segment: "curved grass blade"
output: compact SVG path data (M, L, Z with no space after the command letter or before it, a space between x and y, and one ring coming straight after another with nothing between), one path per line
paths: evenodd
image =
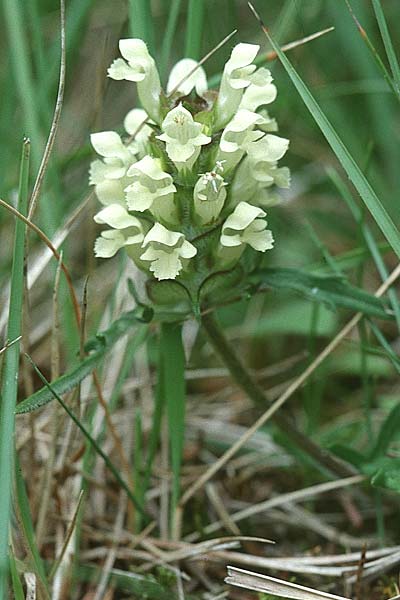
M259 22L264 32L301 97L304 103L313 117L360 196L398 257L400 258L400 233L396 226L357 164L329 121L310 91L279 46L271 36L252 5L248 3Z
M29 355L25 354L26 358L28 359L36 373L44 385L48 388L51 393L60 404L68 415L83 434L96 453L101 457L121 488L125 491L128 497L138 511L144 516L146 515L141 505L129 487L120 475L118 470L108 456L103 451L97 442L83 424L75 415L68 406L54 389L41 372Z
M3 376L0 392L0 487L1 491L0 512L0 598L7 598L7 585L9 570L9 529L14 451L15 406L17 401L20 346L19 341L8 347L5 354ZM25 224L18 219L16 221L11 282L8 327L7 326L7 340L16 340L21 336L24 286L23 281ZM23 143L20 171L18 207L20 212L25 215L27 211L30 146L30 141L26 138Z
M315 275L297 269L283 268L267 268L256 271L251 277L256 284L276 289L294 290L317 302L322 302L331 307L341 306L362 313L384 319L389 319L393 316L387 312L384 302L380 299L365 291L350 285L340 277Z

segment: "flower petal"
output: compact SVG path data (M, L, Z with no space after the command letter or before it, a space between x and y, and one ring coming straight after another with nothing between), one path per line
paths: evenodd
M126 156L126 149L123 144L120 137L116 132L112 131L105 131L91 134L90 138L92 146L97 153L104 157L113 157Z
M129 227L134 227L141 231L142 227L140 221L135 216L131 215L119 204L111 204L103 209L94 216L94 222L101 224L106 224L115 229L125 229Z
M123 235L119 231L115 230L108 230L101 233L101 236L96 239L94 249L96 257L107 258L114 256L119 249L123 247L125 243L125 239Z
M169 94L177 87L176 91L188 96L195 87L197 93L200 97L207 89L207 80L205 71L196 61L190 58L185 58L175 64L170 73L167 85L167 94ZM194 70L197 69L188 77L186 76Z

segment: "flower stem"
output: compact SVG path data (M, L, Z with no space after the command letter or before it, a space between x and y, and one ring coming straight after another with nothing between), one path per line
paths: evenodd
M202 316L202 325L214 349L228 369L233 379L236 383L256 405L264 408L270 404L262 388L252 377L235 353L211 313ZM304 452L310 456L318 463L333 474L342 477L352 476L356 473L351 466L335 457L329 450L322 448L298 430L292 423L290 419L281 413L275 413L272 417L275 424Z

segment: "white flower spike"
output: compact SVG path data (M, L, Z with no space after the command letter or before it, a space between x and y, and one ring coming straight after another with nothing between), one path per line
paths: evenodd
M119 47L121 54L125 60L116 58L108 70L109 77L116 80L125 80L132 81L137 83L139 98L146 112L154 121L158 123L160 119L160 104L161 86L158 72L154 60L150 55L144 41L140 39L122 39L119 43Z
M169 95L174 91L179 93L184 96L189 95L194 88L197 95L202 96L207 89L207 80L205 71L195 60L189 58L178 61L172 69L167 84L167 94Z
M189 259L196 255L197 250L191 243L187 241L182 233L178 232L170 231L159 223L156 223L145 237L142 246L147 249L140 257L141 261L150 261L150 269L158 280L175 279L184 267L184 263Z
M147 155L141 160L135 163L128 171L128 175L132 178L133 182L125 189L128 209L142 212L149 209L155 217L172 224L177 218L177 212L174 203L174 195L176 188L173 182L171 175L163 171L161 167L161 163L159 159L155 159Z
M180 104L176 107L168 112L161 126L163 134L156 137L166 143L166 151L169 157L174 163L178 169L191 168L198 157L202 146L211 143L211 138L202 133L203 125L200 123L195 122L190 112Z
M92 145L101 157L90 165L90 180L103 207L94 217L95 222L108 227L95 242L96 257L111 257L122 247L134 264L152 278L151 301L157 304L172 303L176 296L171 285L160 288L155 280L179 280L180 285L186 288L189 297L207 305L217 301L222 290L229 292L223 281L226 271L243 262L243 268L236 271L244 276L252 262L240 259L243 253L265 252L273 247L273 235L267 228L265 207L278 203L279 197L275 189L289 187L290 171L278 163L288 149L288 140L273 133L278 130L276 121L265 108L276 99L277 92L270 70L254 65L259 45L240 43L234 47L223 71L219 93L208 91L205 70L190 57L179 61L171 71L165 93L162 88L155 63L143 40L125 38L119 45L122 57L114 61L108 72L111 78L136 82L140 101L144 109L134 108L124 118L124 126L129 138L125 143L115 131L92 134ZM202 287L212 274L214 285ZM239 281L239 289L244 289L244 281Z
M252 73L256 70L256 66L252 64L260 48L258 45L241 43L234 47L230 58L225 66L222 78L218 97L215 108L216 114L215 130L222 129L233 116L238 108L242 98L244 89L250 85Z

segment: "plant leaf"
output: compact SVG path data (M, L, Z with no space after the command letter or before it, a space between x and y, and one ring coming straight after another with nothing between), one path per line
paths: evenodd
M265 268L255 272L251 277L254 282L273 289L290 289L301 293L316 302L323 302L331 307L341 306L359 312L384 319L391 319L391 315L387 310L382 300L364 291L349 284L340 277L315 275L301 270L286 268Z
M86 351L95 351L74 368L54 381L51 385L53 390L59 395L65 394L75 387L94 370L101 360L117 341L121 337L126 334L128 330L139 322L143 322L144 314L148 319L153 312L147 307L140 306L124 314L119 318L105 331L100 333L92 340L87 343L85 347ZM54 399L53 393L45 386L18 404L16 408L16 414L21 414L31 412L40 408Z

